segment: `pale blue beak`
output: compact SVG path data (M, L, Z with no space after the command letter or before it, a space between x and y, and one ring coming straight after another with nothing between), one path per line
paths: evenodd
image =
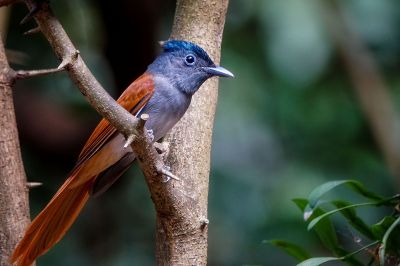
M217 67L203 67L203 70L208 73L214 76L224 77L228 77L233 78L234 76L235 75L228 70L220 66L215 66Z

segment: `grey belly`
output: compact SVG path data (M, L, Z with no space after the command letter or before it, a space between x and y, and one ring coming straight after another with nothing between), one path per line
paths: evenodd
M145 123L145 128L153 130L154 141L156 141L163 137L180 119L186 111L190 103L191 98L173 89L173 88L164 87L161 90L157 90L153 96L143 109L139 113L139 115L145 113L149 115L149 120ZM99 195L108 189L129 167L133 163L135 156L132 152L131 147L120 149L125 141L122 135L119 135L106 145L113 145L117 146L116 151L120 152L115 156L118 160L109 167L100 173L96 179L95 183L91 192L92 195Z
M153 130L154 140L156 141L163 137L181 118L186 111L190 103L190 99L185 99L177 101L168 101L166 100L164 104L155 103L151 100L140 113L141 114L145 113L149 115L149 119L144 126L149 130Z
M154 140L155 141L156 141L163 137L179 120L183 114L178 116L177 115L166 112L166 113L159 114L161 113L155 114L149 114L149 120L146 122L145 127L150 130L150 129L153 130Z

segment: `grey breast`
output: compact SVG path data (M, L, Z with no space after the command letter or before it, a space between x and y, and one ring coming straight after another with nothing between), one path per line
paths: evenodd
M156 141L163 137L180 119L186 111L191 101L191 97L181 92L175 87L165 78L155 75L154 80L155 90L154 94L145 107L141 110L140 114L145 113L149 115L149 119L146 123L146 128L153 130L154 140Z

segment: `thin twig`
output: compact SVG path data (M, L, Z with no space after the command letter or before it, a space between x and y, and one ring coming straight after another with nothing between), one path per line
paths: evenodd
M80 56L66 68L71 79L95 109L115 127L125 137L135 135L136 131L140 131L136 137L131 137L132 141L131 146L144 173L157 213L157 243L157 260L159 264L200 265L206 264L207 227L200 228L198 218L207 216L208 171L209 167L207 151L211 145L206 145L207 149L199 149L200 140L195 146L195 152L181 157L194 162L192 157L201 153L202 167L189 167L194 171L185 171L188 182L173 182L166 183L160 182L167 171L161 156L155 149L150 138L142 126L140 121L119 105L107 94L88 69ZM222 34L223 26L228 0L190 1L190 5L183 0L177 0L177 9L172 38L179 39L191 39L201 44L212 43L211 47L215 55L218 55ZM47 1L41 1L39 10L36 10L38 6L34 0L24 0L34 17L43 35L47 38L57 57L61 60L66 58L76 50L68 36L59 22L52 13ZM208 117L198 121L206 121L207 127L196 126L194 130L205 129L201 131L211 133L216 97L216 91L214 87L208 91L215 91L211 94L204 94L200 99L206 95L211 96L211 102L204 104L207 108ZM202 134L201 139L209 143L212 134ZM179 165L180 161L175 161L173 167L189 169L186 164ZM178 145L184 150L189 145ZM210 16L203 13L210 10ZM175 146L174 155L178 154ZM198 34L203 31L207 34ZM215 81L212 86L217 86ZM171 177L170 172L166 175ZM197 107L199 111L204 110ZM184 16L188 20L183 20Z
M34 28L24 32L23 34L26 35L31 35L37 33L41 32L40 31L40 27L36 27Z
M123 147L126 148L130 145L131 145L134 139L135 139L135 135L133 134L131 135L129 135L126 139L126 141Z
M79 54L79 53L78 49L75 53L65 57L62 61L57 68L48 69L36 70L19 70L14 72L14 79L24 79L39 76L55 73L57 73L63 71L75 60L76 60Z
M43 183L39 182L27 182L26 185L29 189L35 188L43 185Z
M131 145L137 135L141 133L143 134L144 130L144 126L146 121L148 120L149 116L148 114L142 114L139 119L139 121L135 129L136 129L136 133L134 134L129 135L126 139L126 141L124 145L124 148L126 148Z
M25 2L36 21L41 31L50 44L57 57L67 63L70 58L77 57L67 66L67 72L71 79L90 103L102 117L106 118L119 132L125 136L129 136L135 134L135 130L138 120L122 107L106 92L87 67L85 63L77 51L71 40L58 20L53 14L48 2L44 1L38 4L33 0L25 0Z
M29 14L33 15L42 33L47 39L52 47L58 58L63 59L60 65L57 69L64 68L81 92L88 100L93 107L117 129L122 134L128 139L124 146L131 145L141 164L142 170L153 180L161 180L163 175L179 180L176 176L166 169L161 156L157 152L154 147L150 138L143 127L149 115L143 114L140 118L136 118L126 110L119 105L104 89L95 78L87 67L83 60L79 55L79 51L75 47L59 22L52 12L48 2L43 2L38 4L33 0L24 0L30 10ZM147 158L141 161L140 158ZM54 69L50 71L58 71Z
M64 71L64 68L54 68L50 69L32 70L21 70L15 71L15 75L14 78L17 79L24 79L33 77L46 75L56 73L63 71Z
M32 4L30 10L29 8L29 13L20 21L20 25L22 25L33 19L36 14L41 10L42 6L44 3L37 0L31 2Z

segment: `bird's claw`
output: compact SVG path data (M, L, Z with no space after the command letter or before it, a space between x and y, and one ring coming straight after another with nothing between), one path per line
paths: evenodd
M147 129L147 133L152 143L154 140L154 133L152 129Z
M171 172L170 173L171 168L168 166L165 165L161 168L160 173L163 174L163 178L162 182L165 183L167 183L170 179L174 179L179 181L180 179Z
M156 151L164 157L164 158L168 156L169 152L169 142L164 141L162 142L156 142L153 144L156 149Z
M171 178L168 174L167 176L164 172L163 177L162 183L163 181L163 183L167 183ZM164 170L170 172L171 168L170 166L164 165Z

